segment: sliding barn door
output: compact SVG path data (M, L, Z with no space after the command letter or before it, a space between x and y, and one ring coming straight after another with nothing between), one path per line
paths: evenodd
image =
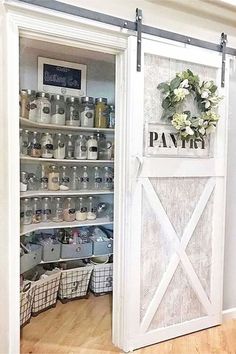
M128 177L129 193L127 197L129 209L127 221L126 248L126 288L124 300L124 349L127 351L220 324L222 307L223 257L224 236L227 115L227 88L221 89L221 54L185 45L164 43L143 39L142 48L142 72L136 72L136 39L130 38L129 82L128 113L129 121L127 154L130 167ZM168 122L162 120L161 94L157 87L159 83L173 79L177 73L188 69L198 75L201 80L214 80L218 88L218 93L224 97L219 106L218 112L221 117L217 127L217 132L202 144L191 142L184 144L180 141L176 142L172 135L173 131ZM194 101L190 99L186 104L192 113L197 109Z

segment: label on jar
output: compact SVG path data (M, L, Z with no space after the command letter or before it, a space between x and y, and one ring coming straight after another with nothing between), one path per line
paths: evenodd
M90 148L89 146L89 151L92 152L97 152L97 150L98 150L96 146L91 146Z
M57 177L52 177L51 182L56 184L57 183L59 182L59 178Z
M105 182L109 183L113 183L112 182L113 179L111 177L107 177L106 179L105 177Z
M53 145L51 144L46 144L45 147L48 151L52 151L53 149Z
M30 217L32 214L32 210L27 210L25 213L26 218L27 217Z
M47 115L50 113L50 107L48 106L44 106L42 110L43 113Z
M66 145L64 143L60 142L58 145L58 147L62 148Z
M70 182L70 178L68 177L62 177L62 182L65 183L69 183Z
M81 112L81 126L84 126L93 127L94 123L94 110L83 110L85 111Z
M64 108L60 107L59 107L57 111L57 113L61 115L65 113L65 112Z
M51 213L51 209L44 209L43 211L42 209L42 214L46 215L50 215Z
M23 218L24 216L24 212L20 212L20 217Z
M96 177L95 180L96 183L101 183L102 182L102 178L100 177Z
M86 207L82 207L81 209L80 207L80 212L83 213L87 212L87 208Z
M41 150L41 144L39 143L35 143L31 145L32 149L39 150Z
M85 146L81 146L81 150L82 152L86 152L87 151L87 147Z
M72 209L68 209L68 213L70 214L74 214L75 213L75 209L71 208Z
M42 214L42 210L41 209L37 209L35 212L36 215L41 215Z
M89 182L89 177L81 177L80 180L82 182Z

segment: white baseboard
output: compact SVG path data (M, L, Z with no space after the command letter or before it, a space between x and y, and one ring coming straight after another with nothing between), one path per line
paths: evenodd
M223 311L222 313L223 323L225 320L232 319L236 318L236 307L232 308L231 308Z

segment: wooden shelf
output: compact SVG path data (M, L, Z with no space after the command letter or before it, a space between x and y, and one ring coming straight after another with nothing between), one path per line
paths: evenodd
M44 158L36 158L28 156L23 156L19 158L22 163L32 163L39 164L42 162L46 162L50 164L59 164L57 163L64 164L69 164L73 165L78 164L88 165L114 164L114 160L79 160L75 159L71 160L67 159L58 159L50 158L52 159Z
M105 195L114 194L114 191L112 190L82 190L74 191L76 190L60 191L44 191L38 190L40 191L31 191L21 192L20 194L20 198L40 197L49 196L53 196L51 197L58 196L62 196L60 197L69 196L77 196L96 195Z
M86 257L75 258L71 258L63 259L61 258L57 260L49 261L42 261L38 264L41 264L56 263L63 262L76 260L91 259L96 257L100 257L109 256L109 257L114 253L109 253L111 254L98 255L94 255Z
M42 129L53 130L63 132L61 131L78 132L92 132L97 133L95 132L110 133L114 133L115 129L109 128L93 128L85 127L69 126L50 124L44 124L31 121L27 119L23 118L20 117L20 126L25 128Z
M66 221L58 223L56 222L48 222L35 224L25 225L21 226L21 230L20 235L21 236L34 231L41 230L53 229L64 228L70 228L88 226L92 226L111 225L114 223L107 218L97 218L99 219L91 220L87 220L83 222L76 221L70 222L66 222Z

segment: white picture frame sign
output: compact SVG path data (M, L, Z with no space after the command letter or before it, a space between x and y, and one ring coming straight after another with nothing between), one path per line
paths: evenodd
M70 62L57 60L43 57L38 57L38 90L50 93L66 95L67 96L86 96L86 82L87 66L83 64L74 63Z

